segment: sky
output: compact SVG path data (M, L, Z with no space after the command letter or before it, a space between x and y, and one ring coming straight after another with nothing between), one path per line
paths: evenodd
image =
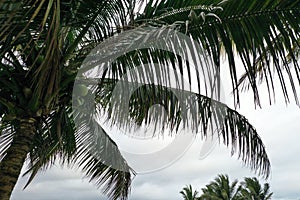
M299 107L296 106L295 103L285 104L282 97L277 97L274 105L269 106L266 100L261 108L254 108L250 92L242 94L241 98L242 102L239 112L248 118L248 119L256 128L266 147L271 163L271 175L267 182L269 182L273 193L273 199L278 200L300 200L300 156L299 158L300 147L299 143L300 139L300 125L299 121L300 117ZM139 174L134 178L130 195L128 200L157 200L182 199L179 192L186 184L191 184L193 188L199 191L219 174L228 174L231 181L237 179L241 181L244 177L258 177L258 175L243 165L241 161L235 156L230 156L230 150L223 145L217 145L207 157L203 159L199 159L199 154L203 141L197 137L190 147L178 160L167 167L150 173L143 173ZM103 200L108 199L100 193L102 192L81 175L79 170L63 168L57 164L47 171L38 174L36 179L24 191L22 189L26 181L26 177L20 179L12 195L12 200L55 200L68 199L79 200L83 199L88 200ZM262 99L267 99L266 94L262 94ZM265 183L265 179L260 178L261 183Z

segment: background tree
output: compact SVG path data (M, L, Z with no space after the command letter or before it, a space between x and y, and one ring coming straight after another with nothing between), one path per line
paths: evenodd
M237 184L238 184L238 180L234 180L231 184L228 175L218 175L218 177L204 188L202 190L203 194L200 197L200 199L205 200L237 200L238 198L238 194L240 189Z
M72 90L75 77L84 59L95 46L110 37L121 32L140 27L151 26L161 30L172 29L191 36L201 44L215 64L214 72L220 73L222 54L227 56L235 101L239 105L239 93L238 86L244 81L248 81L254 95L254 102L259 105L259 94L257 88L257 78L265 79L270 93L275 92L273 85L273 76L278 75L283 93L288 102L287 85L288 80L293 90L295 99L298 104L295 79L299 81L299 70L297 52L299 52L299 17L300 0L263 1L255 0L244 2L237 0L220 1L196 0L197 1L149 0L145 5L143 1L115 0L105 1L37 0L14 1L2 0L0 4L0 117L1 121L0 156L0 199L8 199L16 183L25 160L28 155L29 162L27 174L30 174L29 183L39 170L46 169L57 160L72 165L82 166L84 173L98 185L106 185L103 190L113 199L121 198L126 199L128 195L132 171L122 157L116 145L107 135L98 142L103 148L96 150L97 157L89 152L95 146L86 144L94 139L85 136L92 132L105 132L102 127L86 126L92 119L87 117L80 128L75 129L71 108ZM200 123L205 137L212 116L222 116L219 122L220 132L220 140L226 145L231 147L233 153L237 153L243 161L253 169L267 176L270 171L270 163L263 144L255 129L245 118L232 109L214 100L196 93L195 103L201 108L194 120ZM150 48L144 51L134 52L121 56L111 72L114 77L103 77L99 88L97 101L103 106L109 107L109 97L118 78L127 69L143 63L158 64L164 72L163 66L159 64L167 60L171 61L173 68L180 72L191 72L190 66L180 62L180 58L167 52L154 51ZM168 102L172 107L168 121L175 126L180 123L180 110L171 93L160 87L143 87L135 94L129 106L134 120L139 122L146 117L148 105L154 102ZM122 166L122 170L116 170L97 158L108 155ZM244 69L245 75L239 82L237 71ZM144 8L138 15L133 14L141 4ZM236 61L240 57L244 68L238 68ZM154 95L153 88L160 92L165 98ZM220 81L216 75L216 86L219 87ZM288 78L283 78L283 73L287 73ZM275 74L270 73L275 66ZM138 59L133 55L142 55ZM191 45L188 50L193 52ZM144 73L148 78L151 74ZM110 149L109 153L104 149Z
M191 185L187 185L189 186L184 187L182 191L180 191L180 193L183 197L184 200L196 200L199 198L197 197L199 192L197 190L193 190Z
M273 194L270 190L270 187L268 183L266 183L262 186L259 182L257 178L254 177L250 178L245 176L244 181L239 184L237 179L231 185L229 180L228 175L224 175L220 174L217 178L209 184L202 188L203 193L200 197L195 199L208 200L232 200L230 199L237 200L266 200L271 199ZM180 191L184 194L188 193L191 197L192 192L191 187L192 186L184 188L186 192Z
M246 177L245 179L244 177L244 182L241 183L242 189L241 187L240 193L242 198L248 200L270 200L273 194L274 193L270 192L270 186L268 183L264 183L263 187L259 182L258 179L254 177L252 178Z

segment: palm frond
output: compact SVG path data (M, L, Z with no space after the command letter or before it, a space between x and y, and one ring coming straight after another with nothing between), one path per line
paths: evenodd
M74 134L75 130L74 124L71 117L70 112L70 108L68 109L61 107L58 112L54 112L49 116L45 119L41 118L38 122L39 129L35 135L33 143L33 147L29 154L29 162L27 167L27 171L23 175L31 174L25 186L26 187L29 185L37 173L42 170L45 170L51 167L57 160L61 162L61 164L70 163L71 160L76 150L76 142Z
M111 98L115 98L112 89L118 84L113 82L105 82L99 90L96 96L97 101L102 107L108 115L111 122L123 127L127 128L135 123L139 125L143 123L149 124L152 123L155 127L164 128L168 127L177 131L179 127L185 127L190 133L199 134L206 139L209 130L215 129L218 133L219 140L227 146L231 146L232 154L237 154L245 164L267 177L270 172L270 163L263 143L254 127L250 124L246 118L224 104L205 96L190 92L172 88L164 87L151 84L140 86L134 90L127 102L126 97L129 96L125 90L118 90L117 103ZM157 114L153 116L149 112L149 108L157 104L162 105L168 116ZM159 126L162 122L165 125Z
M75 122L77 126L76 138L77 144L77 150L73 159L72 162L81 166L84 172L97 186L104 185L104 192L112 199L127 199L130 189L132 175L136 173L129 167L126 161L122 156L116 144L99 124L97 121L95 116L91 109L84 109L88 113L80 111L80 109L75 111L74 116Z
M275 92L274 81L269 77L275 77L278 73L278 71L269 69L263 64L267 59L271 59L266 57L270 55L270 51L267 47L267 53L262 55L257 56L254 67L255 67L254 71L255 71L257 79L256 80L257 84L263 83L264 82L268 85L267 89L269 90L269 103L275 102ZM294 75L291 71L293 68L297 68L298 63L294 63L298 60L299 60L300 52L300 44L300 38L298 38L290 43L291 46L284 47L289 49L292 53L284 52L284 56L288 59L284 62L289 65L289 70L287 71L285 67L281 67L281 68L283 75L287 75L291 78L295 76L295 74L298 79L298 73L296 70ZM251 86L249 82L248 76L245 72L240 78L238 84L238 88L235 89L242 91L247 91ZM279 40L283 40L283 35L279 34L272 45L272 48L283 48L279 46L278 46L275 42ZM292 87L293 92L297 94L296 89L294 86L293 89Z
M6 122L2 119L0 117L0 163L1 161L5 155L5 154L11 143L13 138L15 131L12 125Z
M239 86L238 75L242 69L253 91L255 104L260 104L259 95L257 87L257 63L264 70L260 70L267 82L268 91L275 93L272 70L274 68L280 81L282 91L286 100L289 101L287 90L288 84L292 89L296 104L298 100L296 89L299 83L299 69L296 49L299 49L299 22L298 18L300 7L300 2L291 0L269 1L260 1L254 0L241 3L239 0L217 1L183 1L179 2L169 1L160 1L152 0L146 7L139 19L141 21L149 21L153 24L158 17L160 24L175 24L180 27L181 32L185 33L189 33L195 38L199 39L203 45L212 57L216 65L220 67L222 64L220 58L222 54L226 56L229 63L230 74L232 81L232 87L235 97L235 102L239 104L239 91L235 89ZM243 67L239 67L237 60L242 59ZM283 68L288 76L283 78ZM195 15L196 18L191 19L191 14ZM292 63L293 67L289 64Z
M84 126L77 130L75 126L70 108L66 109L62 107L60 111L56 113L44 120L40 121L40 128L35 136L33 147L29 155L29 163L27 167L27 171L23 175L30 175L25 187L29 185L39 171L48 169L55 163L58 161L62 164L66 164L71 167L75 166L82 170L88 178L98 186L103 188L104 192L112 199L126 199L129 193L132 175L134 173L129 167L119 151L117 146L109 137L100 126L95 127L95 125L88 119L83 121Z

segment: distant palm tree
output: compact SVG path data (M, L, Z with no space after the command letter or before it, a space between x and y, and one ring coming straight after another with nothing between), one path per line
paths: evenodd
M241 183L242 189L241 187L240 193L241 197L246 200L270 200L273 194L273 193L270 192L270 185L267 183L266 183L262 186L259 182L257 178L253 177L254 178L249 178L247 177L243 180L245 181Z
M206 186L206 187L202 189L203 194L201 195L199 199L202 200L237 200L238 198L239 187L237 187L238 180L234 180L231 184L228 177L228 175L218 175L218 176L214 181L207 185Z
M196 189L194 192L191 185L187 185L189 186L184 187L182 191L180 191L180 195L181 193L184 199L185 200L196 200L199 198L197 197L199 192Z

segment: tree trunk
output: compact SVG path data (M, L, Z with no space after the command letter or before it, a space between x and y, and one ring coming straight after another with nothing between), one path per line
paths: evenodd
M12 192L16 184L22 168L26 158L31 148L33 138L36 131L35 124L35 119L31 118L20 120L19 126L16 127L16 132L13 138L11 145L7 150L5 157L2 160L0 164L0 200L9 200Z

